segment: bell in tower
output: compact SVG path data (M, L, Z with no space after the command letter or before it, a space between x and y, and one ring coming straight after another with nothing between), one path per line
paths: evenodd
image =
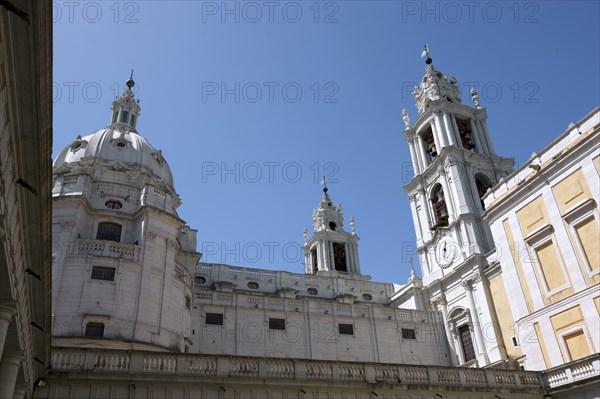
M329 196L326 178L323 179L323 196L317 208L313 212L313 222L314 236L309 239L307 230L305 228L304 237L305 243L304 247L306 270L307 274L337 273L354 274L360 275L357 245L359 238L356 234L355 229L354 218L350 219L351 233L347 233L344 229L342 205L333 203Z

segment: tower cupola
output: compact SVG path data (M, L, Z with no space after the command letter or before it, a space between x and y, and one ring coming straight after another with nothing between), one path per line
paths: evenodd
M350 219L351 233L344 231L342 205L334 203L329 196L325 177L323 183L323 195L317 209L313 210L313 221L314 235L309 240L307 229L304 234L305 242L304 249L306 265L306 273L313 274L335 272L360 275L360 268L357 245L359 239L356 234L354 217Z

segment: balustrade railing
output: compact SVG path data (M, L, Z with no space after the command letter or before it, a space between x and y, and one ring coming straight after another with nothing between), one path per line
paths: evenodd
M102 240L77 240L71 244L70 254L73 256L88 256L105 257L135 261L139 261L139 250L137 245L112 241Z
M600 376L600 353L599 353L544 371L541 373L544 378L546 383L549 388L554 388L588 379L592 380L593 379L598 380Z
M563 369L556 369L546 373L548 379L540 378L544 373L525 371L516 371L454 367L423 366L295 359L267 358L252 358L232 356L212 355L174 354L148 352L134 352L111 350L92 350L64 348L52 351L52 369L58 372L63 371L146 373L185 376L206 376L278 379L332 381L424 385L465 385L475 387L499 387L515 389L541 389L566 382L569 378ZM572 365L571 377L582 379L599 374L597 364L600 359L595 359L596 362L582 362Z

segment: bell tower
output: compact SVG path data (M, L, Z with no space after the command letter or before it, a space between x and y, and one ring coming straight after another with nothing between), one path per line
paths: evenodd
M312 238L308 239L308 229L304 230L304 238L305 270L307 274L338 273L360 275L360 265L358 255L358 237L355 231L354 217L350 218L351 233L344 231L343 212L341 203L336 204L332 202L328 194L325 176L323 182L323 195L317 209L313 210L313 222L314 234Z
M500 338L488 330L484 341L482 327L486 323L494 323L496 318L484 271L488 265L486 257L494 248L490 227L481 217L485 210L482 199L488 190L511 172L514 160L496 156L488 130L486 109L481 107L476 89L470 91L473 106L463 104L457 79L452 74L449 78L433 65L427 46L423 55L427 57L425 72L419 86L414 89L418 118L411 124L408 112L403 109L404 135L409 147L415 177L404 188L408 194L415 227L417 252L422 270L424 297L430 301L432 306L441 310L446 324L449 343L455 354L453 364L470 365L474 361L481 367L502 360L505 355Z

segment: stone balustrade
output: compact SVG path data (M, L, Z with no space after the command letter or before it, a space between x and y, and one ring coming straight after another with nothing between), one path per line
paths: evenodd
M138 245L105 240L77 240L71 244L70 253L71 256L87 256L106 257L118 259L122 259L132 261L139 261L139 249Z
M151 352L134 352L111 350L85 350L66 348L52 351L52 370L56 372L67 371L118 373L188 376L241 377L267 379L285 379L307 381L380 383L431 386L465 386L487 388L533 389L542 389L547 385L540 372L429 366L311 360L272 358L254 358L212 355L171 354ZM591 375L587 363L581 363L578 369L581 377ZM556 378L550 383L555 385ZM558 370L553 375L559 375Z
M584 380L597 380L600 376L600 353L596 353L596 354L556 367L546 370L541 373L545 383L548 388L552 389L583 381Z

